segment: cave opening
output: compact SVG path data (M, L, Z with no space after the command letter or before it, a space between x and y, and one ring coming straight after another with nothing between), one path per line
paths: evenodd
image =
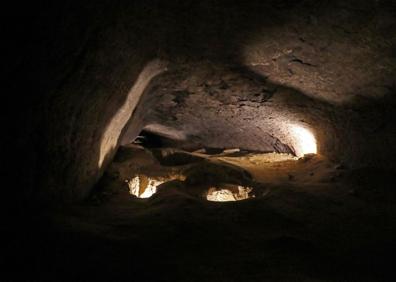
M143 130L136 138L133 142L133 143L138 144L146 148L156 148L163 147L164 143L164 138L160 136L150 132Z

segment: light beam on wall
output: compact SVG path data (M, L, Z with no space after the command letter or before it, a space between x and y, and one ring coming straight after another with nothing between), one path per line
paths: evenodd
M102 169L105 160L110 160L109 156L110 156L114 153L120 138L120 134L130 118L133 112L145 90L153 78L167 70L166 62L157 59L152 61L151 61L145 66L136 79L124 102L114 114L112 118L108 122L108 124L101 138L100 152L99 153L98 167Z
M315 154L317 153L317 145L316 140L313 134L307 129L301 126L297 125L292 125L291 127L291 131L293 135L293 139L295 139L296 145L295 143L296 154L299 156L303 156L303 155L312 153Z

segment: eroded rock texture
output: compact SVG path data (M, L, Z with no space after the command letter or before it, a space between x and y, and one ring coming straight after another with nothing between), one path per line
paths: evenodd
M307 1L206 1L118 1L88 2L53 6L46 4L35 4L22 12L23 22L16 23L12 47L18 47L18 54L9 66L8 75L23 77L23 83L11 87L16 94L29 93L12 101L12 106L17 109L17 144L28 164L23 168L22 185L29 195L37 195L64 200L80 199L87 195L116 151L119 143L131 142L145 126L154 133L169 135L183 146L236 147L263 151L296 152L295 140L289 135L288 124L298 123L312 130L317 139L319 152L329 157L344 160L352 165L392 166L395 154L395 116L393 112L396 72L394 3L386 1L335 1L329 2ZM164 70L162 63L145 73L145 68L153 59L168 63L168 71L149 84L150 79Z

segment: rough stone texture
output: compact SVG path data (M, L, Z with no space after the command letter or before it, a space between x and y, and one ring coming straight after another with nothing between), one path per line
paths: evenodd
M238 148L257 151L294 153L299 149L294 146L297 141L292 139L291 126L296 125L307 127L328 127L329 131L334 129L327 124L324 124L329 107L320 102L316 103L311 99L299 92L284 86L269 83L261 77L240 68L208 64L195 64L193 65L176 66L174 71L170 70L169 73L156 80L157 87L150 93L152 100L144 122L151 131L160 134L166 134L168 128L174 128L184 136L184 140L177 142L182 146L191 147ZM158 127L153 129L152 124L163 124L164 128ZM307 112L307 108L311 108L311 112ZM311 124L314 119L317 124Z
M394 52L394 46L396 42L394 17L391 10L382 6L385 2L380 1L372 2L351 1L350 3L337 2L330 6L326 3L318 3L302 7L307 15L301 16L301 5L290 10L287 24L278 26L274 28L265 28L245 41L243 52L243 62L255 71L266 76L270 80L276 83L295 88L312 97L332 103L353 103L357 95L369 97L381 97L386 93L386 89L390 87L395 83L394 78L396 59Z
M243 146L252 149L285 151L294 144L285 131L274 123L301 122L313 130L317 138L320 152L334 158L345 159L352 164L390 165L390 157L395 155L395 116L393 112L396 72L394 3L390 1L292 1L190 1L87 1L82 3L51 5L47 3L37 3L25 7L19 14L24 21L15 22L9 49L18 50L8 66L6 78L18 78L19 83L11 85L10 91L16 96L10 101L10 109L18 109L13 118L9 139L17 145L26 164L21 175L15 175L28 195L43 195L65 200L82 199L101 175L101 140L111 121L125 102L129 93L145 65L153 59L160 58L170 62L170 73L160 78L147 89L137 111L133 114L130 108L124 117L132 115L128 128L123 129L129 134L127 140L132 140L144 124L167 126L188 137L188 141L214 146L223 145L226 140L230 146ZM105 161L104 168L117 148L116 136L112 136L111 148ZM234 84L232 75L237 77Z
M26 16L32 19L31 25L23 27L36 35L26 50L26 56L16 68L23 74L30 87L22 108L24 118L19 125L20 130L19 149L27 153L22 156L27 163L22 185L31 199L46 199L68 201L84 198L101 175L117 149L118 135L129 118L142 92L152 76L158 73L162 66L146 65L157 56L154 46L151 42L150 37L135 27L145 22L140 16L140 8L132 4L127 6L108 2L99 3L86 2L78 4L67 4L52 6L39 5L32 10L39 10L38 14L32 13ZM146 44L142 45L135 43L143 39Z
M395 23L392 14L396 7L385 1L340 3L316 3L308 1L297 1L293 3L248 3L236 13L236 6L228 5L222 12L217 6L207 14L208 19L213 13L228 14L226 25L220 27L213 23L218 39L211 38L211 32L203 26L209 38L215 41L215 48L210 49L211 40L194 41L208 60L186 60L187 55L177 62L171 71L157 81L157 87L151 91L152 101L146 109L151 109L146 118L147 125L166 125L165 129L152 130L163 135L168 128L178 129L179 135L188 137L178 142L184 146L237 147L255 150L287 152L289 146L293 152L296 141L292 139L286 124L297 124L311 129L318 140L319 152L332 158L345 160L352 165L393 166L387 161L394 151L392 144L395 140L395 128L391 125L395 118L393 111L395 88L396 58L394 53L396 40L394 31ZM194 39L200 38L201 33L193 30ZM266 9L266 17L259 17L261 9Z
M316 136L319 153L334 159L347 161L352 165L363 165L388 166L389 152L394 150L392 144L395 140L395 129L391 126L395 117L392 110L394 103L392 88L384 92L386 96L379 100L375 98L364 98L356 94L357 101L353 104L341 105L314 98L293 88L271 82L267 79L247 69L233 65L215 64L209 62L197 63L188 62L181 64L174 64L167 73L156 79L140 107L140 120L150 131L175 140L174 145L192 149L201 147L230 148L237 147L250 150L298 153L298 141L293 136L292 128L296 125L309 129Z
M24 280L27 272L31 280L63 280L198 281L393 281L396 227L396 190L388 184L394 179L394 171L378 170L348 170L316 155L296 161L270 162L271 158L255 155L233 158L234 165L246 168L256 180L264 181L263 187L245 185L254 189L255 198L242 201L225 203L207 201L205 197L211 187L194 186L181 180L168 181L158 186L157 193L147 199L141 199L131 196L125 179L131 179L137 174L144 174L151 178L177 179L175 174L180 171L180 167L161 167L151 154L144 150L129 146L119 151L117 160L124 162L113 162L100 182L101 192L95 194L86 202L51 212L51 220L41 217L27 225L25 220L19 237L30 237L16 244L6 244L15 255L7 256L1 277L11 277L4 280ZM230 168L212 164L204 166L200 165L192 172L198 180L208 173L215 180L226 180ZM18 263L19 271L15 272L13 262ZM215 187L226 186L215 181ZM262 165L252 165L258 161Z

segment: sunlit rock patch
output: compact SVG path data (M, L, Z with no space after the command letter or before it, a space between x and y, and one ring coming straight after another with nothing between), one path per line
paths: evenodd
M243 200L254 197L253 193L253 188L249 187L246 187L238 185L226 185L228 186L218 187L210 187L206 196L206 199L209 201L223 202Z
M193 153L179 149L170 148L162 149L144 150L130 146L129 159L122 162L113 163L113 174L118 176L126 185L129 193L132 197L143 198L149 198L158 192L158 186L163 187L165 194L174 193L167 189L173 185L163 186L163 184L177 179L183 188L183 193L207 200L221 202L245 200L261 194L257 183L284 183L298 180L310 181L315 178L321 178L323 173L317 170L316 164L322 160L314 154L301 158L291 154L283 153L263 153L251 152L238 149L223 149L215 154L207 154L205 149ZM296 165L300 168L296 170Z
M292 125L291 129L292 133L292 136L295 140L295 149L298 156L300 157L306 154L316 154L317 152L317 143L315 138L311 131L301 126L297 125Z
M267 164L281 162L298 160L298 157L285 153L257 153L259 154L252 153L248 154L234 157L224 156L217 157L218 160L228 163L243 167L248 166L254 166Z
M139 198L148 198L150 197L157 192L157 187L163 183L165 182L165 181L152 178L142 175L137 175L131 179L126 181L128 185L130 194L135 196Z

